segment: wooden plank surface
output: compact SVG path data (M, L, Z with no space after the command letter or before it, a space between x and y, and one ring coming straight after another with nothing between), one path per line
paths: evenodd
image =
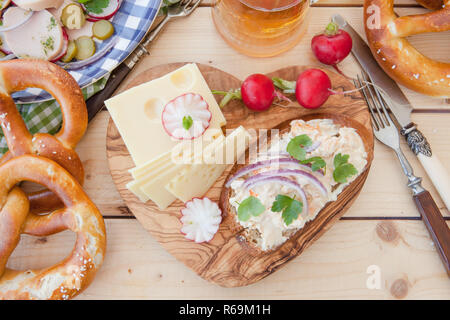
M256 284L244 288L225 289L204 281L177 261L156 242L130 214L117 192L110 176L105 153L106 126L109 119L108 112L102 111L90 125L87 134L77 148L86 170L85 189L107 219L108 248L105 263L93 283L78 299L142 298L146 299L219 298L256 299L331 298L381 298L450 299L450 286L430 238L414 206L399 166L392 153L379 143L375 144L375 157L370 174L361 194L343 218L300 257L275 274ZM266 59L255 59L240 55L227 46L214 29L210 16L210 8L205 0L204 7L200 8L189 18L170 23L159 38L152 44L150 56L141 61L124 85L135 75L152 66L171 62L192 61L213 65L242 78L253 72L267 72L295 64L317 64L309 48L309 39L323 28L332 14L339 13L347 18L358 31L362 34L362 15L361 0L322 0L313 7L308 33L299 45L290 51L277 57ZM450 105L441 100L432 99L407 91L408 96L418 111L413 114L413 119L429 139L434 152L438 154L446 167L450 170ZM66 232L45 238L24 237L7 266L19 268L48 266L58 261L70 252L75 239L73 234ZM440 60L450 62L450 32L435 34L426 34L412 37L412 42L421 52ZM372 265L380 266L381 289L367 290L367 268ZM424 177L424 171L410 151L404 148L417 174ZM426 177L423 185L430 189L443 213L450 216ZM350 57L341 66L346 73L353 76L357 70ZM409 14L426 11L416 7L398 9L399 14ZM401 0L395 4L417 6L413 0Z
M436 252L425 228L421 221L340 221L300 256L272 275L251 286L231 289L217 286L203 280L164 250L142 227L136 220L115 220L107 219L106 226L109 237L105 262L91 286L78 299L214 299L271 299L318 298L322 299L335 298L370 299L372 298L393 299L405 298L420 299L450 298L450 284ZM39 268L54 264L69 253L75 240L74 235L68 231L45 238L32 238L24 235L19 247L8 263L9 267L22 268L28 267ZM366 282L369 276L367 270L372 264L379 267L381 278L380 289L367 289Z

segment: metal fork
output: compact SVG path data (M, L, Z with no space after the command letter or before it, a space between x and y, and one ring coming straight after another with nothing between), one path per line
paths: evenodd
M104 89L94 95L86 101L88 112L88 118L90 122L96 114L103 108L104 101L111 97L115 91L142 57L149 54L148 50L146 48L156 37L167 23L173 19L189 16L199 5L202 0L184 0L179 2L179 3L169 7L167 14L154 30L150 31L134 52L121 64L114 69L111 73L111 75Z
M395 151L404 172L408 179L408 186L412 191L414 200L417 207L440 255L448 276L450 277L450 231L437 206L430 194L421 184L422 179L414 175L413 169L401 149L400 144L399 134L395 125L387 109L386 102L380 93L378 89L371 84L367 76L363 73L362 77L358 76L354 82L356 87L363 87L364 84L368 85L362 89L362 93L371 113L373 130L375 137L381 142Z

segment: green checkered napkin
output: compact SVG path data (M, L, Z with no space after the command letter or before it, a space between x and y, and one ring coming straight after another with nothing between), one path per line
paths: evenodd
M23 104L17 105L17 107L25 122L25 123L31 134L35 134L36 132L55 134L60 129L62 122L61 110L57 101L55 100L49 100L41 103ZM82 89L85 100L104 88L110 74L104 77L92 84ZM0 129L0 156L4 154L8 149L5 137Z

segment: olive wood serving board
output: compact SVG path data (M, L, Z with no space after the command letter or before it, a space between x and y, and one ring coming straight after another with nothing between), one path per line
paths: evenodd
M242 241L241 232L233 227L230 216L225 213L218 232L210 242L198 244L185 238L181 232L180 211L184 204L178 200L165 210L159 210L153 202L142 203L125 186L132 178L128 171L134 164L128 151L113 121L110 119L107 132L107 156L112 177L121 196L137 219L165 249L204 279L225 287L235 287L248 285L263 279L300 254L338 220L352 204L360 192L367 177L373 157L373 138L369 113L360 93L356 91L345 95L332 95L321 108L314 110L304 109L294 102L288 106L275 105L265 112L252 112L239 101L233 100L222 110L228 122L224 129L231 129L242 125L248 129L269 129L281 126L281 130L293 119L332 118L336 122L356 128L364 143L368 156L368 163L364 171L341 193L336 201L327 204L313 221L309 222L287 241L275 250L267 252L251 249ZM214 67L198 64L199 68L211 89L228 91L240 87L242 81L235 77ZM151 68L140 74L130 82L129 88L162 76L184 65L186 63L172 63ZM278 77L289 80L295 80L299 74L309 67L303 66L294 66L268 73L268 77ZM232 167L230 165L205 196L219 203L224 183ZM354 89L353 84L342 76L324 69L330 77L335 90L341 91ZM151 148L151 137L149 137L149 147Z

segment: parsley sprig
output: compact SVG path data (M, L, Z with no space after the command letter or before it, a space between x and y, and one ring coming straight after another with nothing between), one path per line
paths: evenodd
M110 0L78 0L78 2L83 4L86 10L86 11L97 14L101 14L102 13L104 9L108 7Z
M238 211L238 219L241 221L248 221L251 217L252 216L258 216L265 211L265 207L264 206L259 199L253 196L250 196L244 200L239 204Z
M334 180L339 183L346 183L348 178L358 173L357 169L352 164L348 162L349 156L348 154L343 155L339 152L335 157L333 162L334 166L334 170L333 175Z
M273 203L271 210L273 212L282 212L282 217L284 221L287 226L291 224L295 220L296 220L303 209L303 203L288 196L279 194Z
M307 159L306 157L307 151L306 153L306 148L311 146L313 142L309 136L305 134L302 134L291 139L287 146L286 151L294 158L298 160L303 164L311 164L311 170L316 171L326 167L326 162L320 157L312 157Z
M191 116L187 115L188 116L184 116L182 122L183 127L185 130L189 130L192 126L193 124L193 120Z

